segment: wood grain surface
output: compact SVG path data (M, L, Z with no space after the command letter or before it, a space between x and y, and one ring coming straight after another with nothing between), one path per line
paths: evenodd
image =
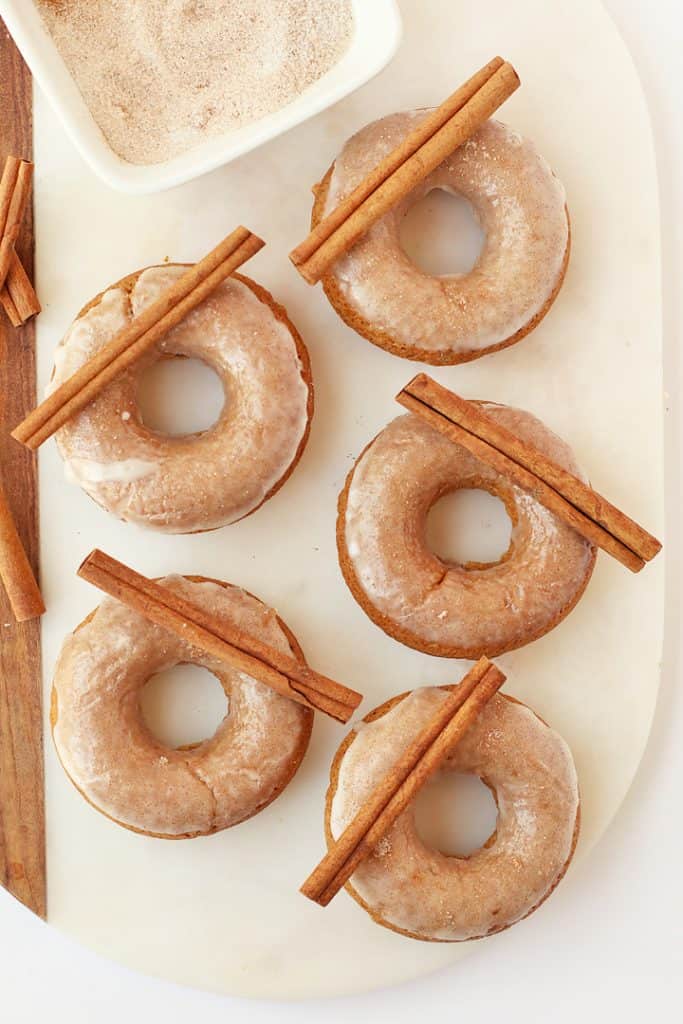
M46 913L45 818L41 696L40 619L16 623L3 590L0 597L0 883L42 918ZM20 535L32 565L37 573L38 553L37 476L35 456L10 438L10 431L36 405L35 321L30 321L22 328L14 329L0 309L0 476ZM10 153L30 160L32 153L32 91L30 74L0 19L0 160ZM28 209L16 249L29 275L33 278L33 215Z

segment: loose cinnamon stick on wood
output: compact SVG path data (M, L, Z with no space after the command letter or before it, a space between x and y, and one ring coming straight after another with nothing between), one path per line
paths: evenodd
M0 294L0 299L5 303L3 296L7 296L16 309L22 324L41 311L41 306L31 282L17 254L13 251L5 285Z
M20 326L28 321L32 317L41 312L41 306L31 282L17 254L13 252L5 285L0 290L0 301L10 321L14 327Z
M15 295L10 292L10 281L5 287L5 277L9 276L13 282L17 283L17 267L21 268L20 275L25 273L14 251L14 246L30 189L32 164L10 156L6 160L0 184L0 298L13 326L19 326L25 319L21 305L21 288L15 288ZM4 492L0 489L0 575L17 621L24 621L41 616L45 610L42 597L15 526Z
M518 437L491 418L478 406L458 396L424 374L419 374L397 395L397 402L419 415L446 436L531 493L542 504L567 522L584 537L617 559L634 572L638 571L662 549L660 542L603 497L527 442Z
M506 676L484 656L476 663L442 705L428 724L372 793L356 816L330 848L327 854L299 890L310 899L325 907L349 879L361 861L370 854L377 844L473 723L486 703L501 688Z
M5 284L14 252L14 246L18 237L25 209L29 199L33 174L33 164L27 161L19 161L15 171L16 158L10 156L6 162L6 170L9 163L9 172L0 179L0 289ZM14 181L9 199L3 187L9 181Z
M7 286L0 290L0 301L10 322L14 328L21 326L23 322L18 310L9 293Z
M481 126L519 86L519 78L511 65L497 56L431 113L373 170L347 198L315 227L304 241L290 253L290 259L308 283L315 284L322 278L331 265L359 239L375 222L381 218Z
M4 237L7 220L21 164L21 159L10 155L6 157L0 181L0 240Z
M16 620L20 622L39 617L44 613L45 609L41 594L17 530L3 490L0 486L0 576Z
M145 309L33 411L12 433L13 437L34 451L67 421L92 401L115 377L124 372L151 347L179 323L239 267L263 247L265 243L245 228L238 227L201 261L191 267L157 300Z
M9 265L6 279L0 288L0 301L13 326L17 327L40 311L40 305L26 273L15 251L13 242L9 252ZM4 237L19 173L23 162L16 157L10 156L6 159L0 183L0 241Z
M268 685L281 694L309 708L322 711L341 722L346 723L362 700L362 695L316 672L307 665L282 652L272 648L227 622L221 617L214 616L174 592L143 576L95 548L80 566L78 575L133 609L148 619L209 654Z

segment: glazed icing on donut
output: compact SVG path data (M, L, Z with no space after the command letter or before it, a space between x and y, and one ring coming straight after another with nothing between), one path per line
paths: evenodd
M313 713L245 674L232 669L188 645L115 600L107 597L94 612L64 643L55 672L53 691L53 736L61 762L74 784L97 809L129 828L167 837L205 834L232 826L256 813L277 796L292 777L308 744ZM218 677L229 698L229 712L213 736L191 749L168 749L153 737L141 718L138 694L151 676L184 661L204 666ZM275 648L292 654L291 642L273 610L236 587L169 576L160 582L211 613L221 616Z
M69 478L78 482L92 498L121 518L170 532L190 532L212 529L240 519L258 507L280 483L298 457L306 439L310 410L310 394L301 359L305 351L284 319L279 319L247 279L232 277L165 337L156 350L111 384L90 405L58 431L57 441ZM162 355L182 355L203 360L219 375L226 393L226 403L216 424L200 434L170 437L149 430L143 425L137 403L137 382L143 369ZM130 291L118 285L106 291L97 303L75 321L57 350L51 390L63 382L143 309L157 299L185 270L181 266L151 267L141 273Z
M498 820L492 843L466 858L448 856L425 846L416 831L412 809L408 808L349 879L353 892L379 922L424 940L457 941L481 937L502 929L525 917L549 895L564 873L575 844L579 805L578 783L572 755L565 741L526 707L497 694L444 763L443 770L478 775L493 789L498 805ZM358 812L364 801L448 696L446 690L428 688L413 691L376 721L361 724L348 747L341 754L335 786L334 769L327 828L336 839Z
M412 414L393 419L362 454L352 471L340 504L338 532L341 565L352 591L368 613L389 634L418 649L445 656L468 657L499 653L518 647L548 631L574 606L590 577L595 559L594 547L531 496ZM503 499L512 522L510 547L500 561L486 566L466 566L444 562L428 549L425 538L427 511L444 494L460 488L485 489ZM583 476L568 446L528 412L486 403L486 413L577 476Z
M376 224L328 272L346 306L368 326L367 338L375 331L385 332L385 339L376 342L414 358L448 362L474 357L512 340L546 309L560 284L568 251L569 231L564 188L532 143L499 122L489 121ZM400 244L400 223L410 207L436 187L459 194L470 201L485 233L485 244L475 267L470 273L432 276L420 271L407 257ZM425 110L393 114L366 126L348 141L333 165L323 213L330 213L425 116Z

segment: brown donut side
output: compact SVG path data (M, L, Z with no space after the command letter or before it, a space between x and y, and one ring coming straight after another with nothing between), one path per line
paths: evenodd
M564 877L573 858L579 837L581 812L579 803L569 856L555 882L541 900L516 921L469 939L453 940L426 937L395 926L372 909L360 896L349 880L344 887L351 896L369 915L377 924L403 936L420 941L438 943L472 941L488 937L508 929L528 917L544 903L557 887ZM333 759L330 770L330 780L326 795L324 817L324 825L325 839L329 850L334 843L330 823L332 805L337 789L342 761L357 734L353 729L340 745ZM380 705L368 713L361 721L367 723L374 722L382 717L413 692L405 691ZM544 719L521 701L509 695L501 693L499 695L509 701L527 707L543 724L548 726ZM495 839L495 831L484 845L489 846ZM439 688L452 691L455 686L443 686Z
M567 206L565 205L568 230L568 240L558 277L552 292L544 305L521 329L503 341L474 351L461 353L437 352L407 345L399 341L386 331L366 319L347 302L333 274L328 272L322 279L323 287L328 299L340 317L350 328L373 344L399 357L435 365L454 365L472 361L516 344L537 327L549 311L561 289L567 270L571 249L571 223ZM311 229L322 220L334 166L333 162L323 178L314 188L314 201L311 218Z
M269 306L276 320L284 325L291 335L295 345L301 366L301 375L307 387L307 419L305 429L294 457L280 478L273 485L257 506L234 522L238 522L250 516L279 491L289 478L298 464L309 439L312 418L314 413L314 386L309 353L301 335L296 327L290 319L284 306L278 303L269 291L249 277L234 272L231 277L248 287L260 301ZM129 295L144 270L153 269L151 265L133 272L105 288L81 308L74 320L79 319L100 302L105 292L118 287ZM187 531L188 534L210 532L223 527L212 527L204 530ZM188 267L192 264L168 263L153 266L171 266ZM163 354L161 358L185 358ZM100 507L105 508L96 499L88 495ZM51 378L55 375L53 366Z
M50 725L54 748L58 759L69 781L88 804L104 817L129 831L149 837L168 840L190 839L215 834L225 829L214 828L206 832L195 832L173 835L150 832L127 824L106 813L91 801L70 775L62 761L54 737L54 731L58 718L58 694L53 680L51 691L50 714ZM303 731L300 743L287 765L280 782L270 798L248 815L233 823L232 827L238 825L259 813L271 804L284 790L289 784L298 770L309 745L314 721L314 711L305 708L307 728ZM275 614L277 623L287 638L292 655L298 660L305 663L304 653L296 637L276 611ZM199 575L184 575L183 578L191 582L210 582L227 589L233 586L227 582ZM73 630L74 634L89 623L97 611L97 607ZM262 604L261 600L243 588L239 588L250 597ZM196 748L199 744L192 744L177 749L188 750ZM150 734L151 740L157 745L158 741Z
M594 549L581 584L573 598L546 626L533 632L528 630L514 645L491 645L472 648L451 646L432 641L426 641L408 630L394 619L384 614L372 604L359 581L346 545L345 524L349 490L358 464L377 438L378 434L363 450L347 475L344 486L338 498L336 530L338 561L345 581L354 598L374 624L390 637L411 648L432 656L470 660L476 660L484 655L494 657L522 647L547 634L569 615L581 598L591 578L597 557L598 550ZM490 493L497 493L488 481L485 488ZM507 505L506 497L502 492L495 495ZM504 561L508 552L497 563ZM482 568L473 564L472 568Z

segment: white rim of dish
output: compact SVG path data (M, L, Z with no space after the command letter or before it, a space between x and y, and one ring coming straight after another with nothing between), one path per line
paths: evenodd
M224 165L291 129L338 102L371 80L388 64L397 51L402 35L402 23L396 0L375 0L373 14L383 20L383 33L374 60L363 64L353 76L314 96L309 92L325 80L325 76L286 106L243 128L212 139L165 163L140 166L129 163L116 155L102 135L56 49L44 30L39 33L33 32L20 13L18 0L0 0L0 13L38 84L59 117L67 134L89 167L110 187L131 194L149 194L175 187ZM365 9L361 0L354 0L354 15ZM41 16L35 7L29 19ZM74 109L74 105L80 108L80 116ZM362 20L356 32L364 26Z

